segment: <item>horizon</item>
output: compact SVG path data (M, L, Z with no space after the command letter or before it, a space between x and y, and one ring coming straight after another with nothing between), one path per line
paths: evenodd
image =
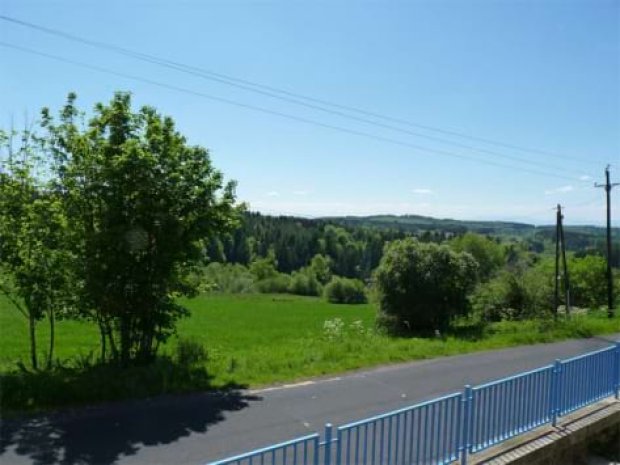
M382 213L367 215L345 215L323 216L307 216L299 214L293 214L267 213L259 211L254 211L250 209L246 213L255 214L259 214L263 216L294 218L298 218L308 220L323 220L346 219L350 218L359 219L388 216L400 218L407 217L416 217L427 218L440 221L472 222L485 223L496 223L515 224L536 227L534 228L547 227L556 227L555 223L531 223L516 221L497 219L463 219L448 217L440 217L412 214L408 214L398 215L390 213ZM600 229L606 229L606 225L602 225L583 223L564 223L566 227L590 227ZM620 226L612 225L612 231L620 230Z

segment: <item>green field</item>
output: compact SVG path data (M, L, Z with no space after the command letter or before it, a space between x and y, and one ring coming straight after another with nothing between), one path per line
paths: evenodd
M373 305L337 305L327 303L321 299L282 295L207 295L182 302L191 310L192 316L179 322L178 333L163 348L162 353L173 354L179 338L190 339L204 345L209 353L205 368L212 377L211 385L216 387L231 383L253 387L382 364L525 344L620 331L620 317L608 321L603 312L574 316L568 321L553 322L535 321L494 323L483 328L462 326L443 339L403 338L388 337L373 330L375 311ZM27 324L23 317L2 300L0 304L0 370L7 372L21 359L27 366L28 356ZM59 360L69 360L98 351L98 332L93 324L67 321L58 323L56 353ZM47 350L47 325L43 320L38 327L38 340L41 357ZM343 323L341 328L324 329L325 321L340 318Z

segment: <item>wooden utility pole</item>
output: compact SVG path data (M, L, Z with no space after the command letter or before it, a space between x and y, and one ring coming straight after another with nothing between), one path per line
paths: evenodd
M559 203L557 206L556 220L555 261L554 289L554 318L557 319L559 303L559 282L560 278L559 271L560 244L560 233L561 211L561 207Z
M565 305L565 311L567 315L570 315L571 310L570 297L570 284L566 256L565 240L563 226L563 216L561 213L561 207L557 206L560 208L559 223L559 227L561 246L561 250L563 266L564 276Z
M614 314L613 281L611 263L612 253L611 230L611 204L610 200L612 187L620 185L617 183L610 183L610 167L608 164L605 170L606 184L600 184L596 183L594 187L601 187L605 189L606 193L606 208L607 230L607 271L606 275L607 279L608 315L609 318L613 318Z

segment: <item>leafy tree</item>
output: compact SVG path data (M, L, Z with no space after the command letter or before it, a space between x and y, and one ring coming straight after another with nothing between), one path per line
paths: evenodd
M257 258L251 263L249 268L251 273L252 273L257 281L273 278L278 275L277 266L277 261L273 249L270 249L266 257L261 258Z
M75 105L75 94L70 94L57 122L47 109L43 110L43 125L47 130L58 180L57 190L63 194L69 228L76 234L77 268L84 281L84 290L80 300L83 309L93 309L101 330L102 342L109 341L113 357L125 365L131 362L146 362L152 359L160 343L174 331L176 320L188 312L173 299L178 295L193 295L198 288L187 279L193 266L200 263L209 240L233 229L236 223L234 183L225 184L221 173L212 166L207 149L188 145L170 117L163 117L149 106L133 113L129 93L117 93L108 105L97 104L92 118L85 127L80 122L80 114Z
M374 275L379 302L379 323L394 331L409 333L416 331L425 331L445 328L453 317L466 313L468 306L467 295L474 288L477 264L470 254L456 252L447 246L430 243L422 243L412 237L388 243L380 264Z
M310 263L310 267L313 272L321 284L325 284L331 280L332 274L331 270L332 264L331 258L321 254L316 254L312 259Z
M596 308L607 304L606 260L602 256L588 255L581 258L571 257L568 262L568 266L570 275L571 291L574 305L581 307Z
M485 236L478 234L469 232L465 234L457 237L450 241L450 245L458 252L467 252L471 254L478 263L478 267L479 275L482 280L486 280L504 264L504 251L502 246L495 241Z
M0 143L2 147L2 156L0 160L0 269L4 270L0 278L0 290L28 320L31 364L34 369L38 368L36 340L36 322L47 315L50 326L50 342L47 361L48 368L53 361L55 341L55 322L57 315L63 316L70 304L69 291L70 284L75 284L68 270L70 257L66 241L69 233L62 206L62 198L48 188L47 183L40 173L44 170L44 164L39 151L40 147L34 135L25 130L21 136L21 145L15 150L13 146L13 134L0 133Z
M553 269L549 266L552 262L544 261L533 267L522 263L518 266L513 266L509 269L503 270L493 278L485 283L481 283L471 295L472 306L475 313L487 321L514 320L542 317L551 315L553 303Z
M334 276L325 288L324 294L327 300L332 303L345 304L359 304L366 303L367 301L364 284L362 281L356 279L352 279Z
M363 244L359 241L354 239L350 233L345 229L339 226L327 225L324 230L325 248L324 252L334 260L334 265L333 272L338 275L350 277L357 277L360 273L360 264L363 253Z

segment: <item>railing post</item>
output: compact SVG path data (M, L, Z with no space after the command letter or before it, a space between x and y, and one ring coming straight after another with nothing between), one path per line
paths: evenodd
M620 399L620 341L616 342L615 359L615 397L617 400Z
M461 465L467 465L468 455L471 447L470 440L470 426L471 420L473 399L472 388L470 385L465 385L462 397L462 403L463 413L462 418L463 424L461 425L462 433L461 443L460 447L461 451Z
M552 426L556 427L557 423L557 419L560 412L560 405L561 383L561 368L562 370L561 360L556 359L553 366L552 373L550 402L551 414Z
M326 423L324 433L324 441L325 445L324 454L324 465L331 465L331 456L332 434L332 423Z

